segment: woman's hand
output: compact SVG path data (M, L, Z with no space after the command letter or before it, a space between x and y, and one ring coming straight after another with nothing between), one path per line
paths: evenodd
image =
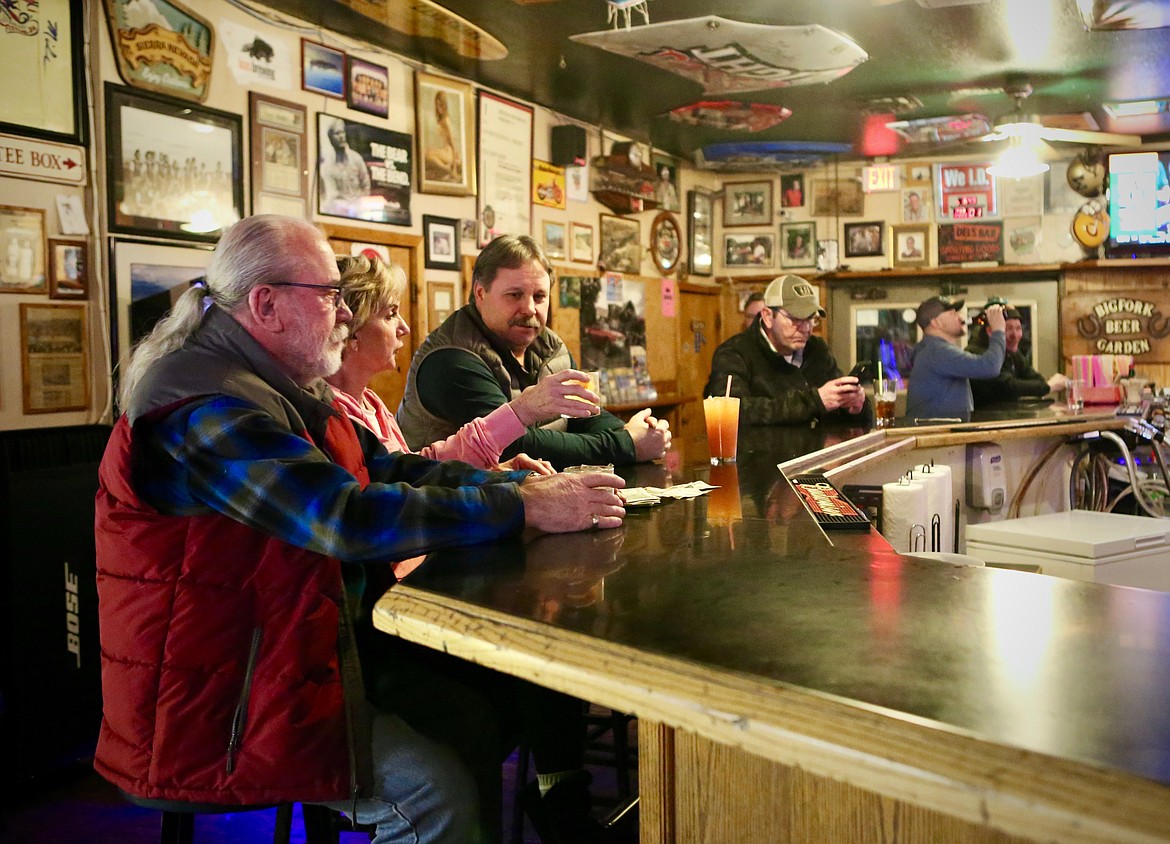
M507 461L499 463L499 469L505 471L530 470L537 475L553 475L556 471L548 461L534 458L522 452Z

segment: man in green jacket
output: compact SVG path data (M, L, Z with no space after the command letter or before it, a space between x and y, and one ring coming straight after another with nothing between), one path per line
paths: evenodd
M547 326L552 267L540 246L528 235L504 235L493 240L478 256L473 271L472 302L458 310L427 338L413 356L397 420L412 449L448 437L463 425L498 408L544 378L572 378L575 365L563 341ZM654 418L648 408L637 413L626 424L598 407L596 415L583 418L526 420L527 432L502 453L505 460L520 451L551 462L558 470L569 465L627 464L660 458L671 443L668 422Z

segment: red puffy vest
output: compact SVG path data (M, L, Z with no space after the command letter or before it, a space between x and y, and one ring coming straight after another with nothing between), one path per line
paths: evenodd
M339 800L351 797L355 787L338 643L343 589L339 561L285 543L222 515L172 516L162 514L139 499L131 484L132 430L124 416L116 425L100 467L95 521L104 712L95 761L96 770L126 793L149 798L246 805L278 802ZM343 417L329 421L326 450L366 486L369 476L351 423ZM365 706L361 688L351 691L350 704Z

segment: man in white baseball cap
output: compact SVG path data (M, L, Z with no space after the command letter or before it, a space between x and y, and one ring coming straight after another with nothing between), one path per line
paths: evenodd
M731 395L739 397L741 422L745 424L815 424L820 420L834 419L860 425L872 420L872 412L857 378L843 375L825 341L813 333L820 318L825 316L816 287L802 277L788 274L773 279L764 293L764 306L752 328L733 336L718 347L713 357L711 374L704 395L723 395L727 388L727 378L731 377Z

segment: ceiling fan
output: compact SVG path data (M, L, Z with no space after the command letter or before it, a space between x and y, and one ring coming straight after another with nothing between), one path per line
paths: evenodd
M1139 135L1124 134L1070 127L1084 124L1089 115L1068 115L1062 114L1038 115L1025 112L1025 105L1034 88L1026 74L1010 74L1000 89L967 89L966 95L1005 94L1013 100L1013 109L990 126L988 121L979 114L952 115L918 120L897 121L886 125L907 140L910 151L928 149L932 152L955 146L983 142L1007 141L1013 145L1031 145L1041 154L1052 154L1046 143L1068 143L1096 146L1141 146L1142 140ZM1097 125L1090 120L1088 125Z

